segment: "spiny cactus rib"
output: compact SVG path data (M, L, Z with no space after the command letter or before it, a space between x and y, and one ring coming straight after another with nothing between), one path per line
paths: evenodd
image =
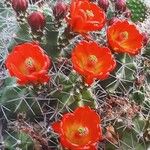
M127 5L129 9L130 9L132 13L131 17L132 21L136 22L137 21L143 22L147 17L148 13L148 9L144 2L141 0L127 0Z

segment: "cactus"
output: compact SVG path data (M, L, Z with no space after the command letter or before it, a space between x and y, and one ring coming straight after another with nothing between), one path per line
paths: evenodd
M102 29L91 31L95 26L90 25L90 31L86 33L87 27L84 32L73 28L74 23L68 23L70 20L70 0L54 2L54 0L48 1L40 0L42 1L28 1L28 5L25 11L17 13L13 9L9 0L0 1L0 29L1 33L0 40L0 145L0 149L13 150L17 149L28 150L64 150L67 148L61 142L60 135L56 134L53 128L53 123L58 121L67 113L69 114L73 112L79 107L87 106L94 110L95 113L100 116L103 139L98 142L95 149L100 149L113 150L117 149L128 150L132 149L141 150L145 150L149 148L150 135L149 131L150 125L149 119L150 109L150 44L149 39L140 47L137 55L126 52L118 52L121 48L116 50L110 42L109 37L107 33L109 28L116 24L117 20L128 20L131 24L135 26L141 36L145 29L141 28L137 21L143 22L143 26L149 16L149 9L146 2L139 0L126 0L127 9L120 11L115 10L116 1L110 0L108 7L105 11L105 16L108 20L105 19L105 24ZM42 54L47 55L51 62L47 74L51 78L45 83L40 82L35 84L30 84L20 85L17 78L10 75L9 69L6 64L6 60L13 50L15 46L27 42L31 42L38 43L43 50ZM83 40L87 42L92 42L96 41L98 47L108 47L112 57L116 62L116 67L113 71L107 72L108 77L103 79L98 78L96 75L92 78L92 84L85 82L90 72L82 74L73 63L72 53L77 45ZM82 57L80 61L90 61L88 70L99 60L93 53L90 57ZM33 32L34 21L34 17L29 21L29 15L35 12L43 17L40 21L37 14L38 27ZM116 38L119 42L128 38L127 28ZM27 62L32 72L34 69L34 61L32 58ZM86 10L87 18L83 21L94 15L94 11ZM99 10L101 6L98 2L90 2ZM125 14L130 10L131 12L131 18ZM113 19L116 20L111 24L108 23ZM102 63L110 57L104 59ZM80 132L85 131L81 128ZM99 67L95 69L98 72ZM86 69L85 65L82 69ZM94 121L91 117L91 122ZM78 25L78 28L82 27Z
M140 0L127 0L127 5L130 10L131 10L132 14L131 18L133 22L134 21L135 22L136 21L140 21L140 22L144 21L147 17L148 13L148 9L144 2Z

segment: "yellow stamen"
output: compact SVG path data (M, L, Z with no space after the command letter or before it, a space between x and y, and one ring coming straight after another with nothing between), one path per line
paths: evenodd
M96 56L94 55L90 55L89 57L89 61L93 63L97 63L98 60Z
M79 135L85 135L87 133L87 129L83 127L81 127L78 129Z
M122 32L119 34L119 41L122 42L128 39L128 32L126 31Z
M26 58L25 63L27 67L34 67L34 60L30 57L28 58Z
M92 17L94 17L93 11L91 10L86 10L86 12L87 16Z

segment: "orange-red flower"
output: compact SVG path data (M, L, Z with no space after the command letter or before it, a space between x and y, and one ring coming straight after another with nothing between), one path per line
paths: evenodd
M88 85L92 84L92 83L95 78L98 79L102 80L108 77L111 71L115 68L116 64L116 62L112 55L110 50L106 47L101 47L95 42L90 42L82 41L73 49L72 56L72 60L73 66L76 71L83 76L85 81Z
M18 45L14 47L12 51L8 56L6 60L6 66L10 73L10 75L16 77L19 84L23 84L34 83L34 84L39 83L48 82L49 78L48 74L48 69L51 63L51 61L47 55L46 55L41 47L35 43L23 43L25 44Z
M102 131L100 125L100 121L101 121L99 116L95 111L91 109L87 106L83 107L78 107L73 113L69 113L65 114L61 120L62 121L56 122L52 125L52 127L54 130L54 131L58 133L60 137L60 141L63 146L64 147L69 149L70 150L96 150L96 145L98 141L102 140Z
M142 48L143 38L142 34L139 31L134 24L130 24L127 20L120 21L122 20L119 20L117 21L109 27L107 33L108 41L111 47L114 51L119 52L128 53L134 55L138 54L141 48Z
M92 31L99 30L104 26L105 22L105 14L103 10L95 4L90 2L88 1L90 0L72 0L70 10L70 19L68 20L69 22L70 28L75 32L83 33L87 33L88 31Z

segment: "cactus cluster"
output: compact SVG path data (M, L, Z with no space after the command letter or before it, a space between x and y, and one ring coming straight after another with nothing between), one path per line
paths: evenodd
M62 138L63 133L55 132L58 127L53 127L55 122L61 122L62 132L63 128L64 114L72 115L80 108L86 108L90 113L95 113L95 119L91 118L92 125L88 128L93 128L98 115L100 120L99 125L102 133L99 142L79 148L84 150L149 150L150 148L150 45L149 34L145 33L144 25L142 29L139 22L143 25L150 16L147 2L140 0L124 0L120 1L110 0L84 0L80 3L84 2L100 11L101 15L101 20L91 21L94 26L88 22L88 18L93 17L94 11L86 9L86 17L82 13L84 9L80 12L75 11L79 5L75 6L78 0L4 0L0 2L0 105L0 149L5 150L79 150L75 146L73 147L67 145ZM21 72L38 72L42 65L49 62L49 68L43 69L43 76L38 74L38 79L28 77L32 82L25 84L20 84L20 81L28 79L20 76L16 78L10 70L12 63L9 67L9 62L8 58L12 54L14 49L17 49L25 43L35 43L31 45L40 51L40 54L34 54L35 61L30 57L24 59L25 55L29 55L25 46L23 55L19 58L15 57L10 61L19 61L23 58L27 65L20 68ZM118 36L117 40L123 42L130 36L130 26L134 30L137 37L133 40L129 44L134 47L136 38L139 40L138 45L134 52L125 47L124 49L118 49L111 33L113 31L114 35L117 35L113 29L116 25L118 29L125 22L127 28ZM99 71L99 65L98 61L99 57L102 62L110 65L103 71L104 75L95 74ZM96 52L89 52L82 56L81 46L87 49L91 46ZM102 54L106 57L101 57L97 54L96 47L99 51L102 49L109 52ZM79 136L86 134L86 128L82 127L79 131ZM98 67L91 73L89 70L97 63ZM79 22L71 12L72 11L77 14L81 24ZM86 21L89 23L86 28L82 27ZM75 130L65 129L71 133ZM79 47L80 53L76 53ZM48 61L44 59L48 56ZM88 65L84 65L86 60ZM83 72L84 69L89 71ZM34 80L37 84L33 84ZM80 58L78 63L77 58ZM79 121L81 116L78 116ZM84 45L89 44L87 47Z

